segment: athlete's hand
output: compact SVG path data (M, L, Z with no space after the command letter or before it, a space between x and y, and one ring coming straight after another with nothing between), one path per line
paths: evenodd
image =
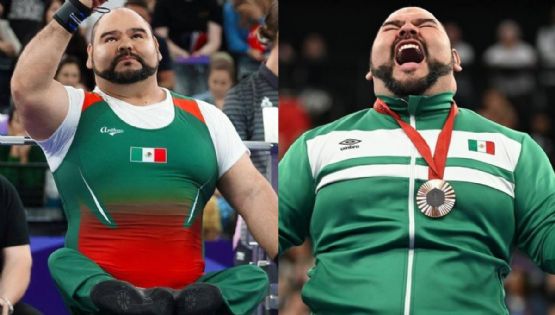
M80 2L89 8L93 9L101 5L106 2L108 1L106 0L79 0Z

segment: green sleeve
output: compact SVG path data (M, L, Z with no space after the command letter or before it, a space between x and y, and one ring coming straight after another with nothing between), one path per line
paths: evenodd
M517 247L524 251L536 264L546 272L555 273L555 173L546 155L538 144L530 136L525 136L522 146L518 163L514 173L515 179L515 210L517 235L515 240Z
M315 194L315 185L310 166L306 148L305 137L301 136L289 149L279 164L279 252L280 254L290 247L301 245L307 237L309 233L310 220L314 204Z

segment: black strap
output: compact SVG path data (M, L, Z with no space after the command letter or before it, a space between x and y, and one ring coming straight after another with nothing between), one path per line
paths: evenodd
M89 16L90 16L93 10L89 8L77 0L67 0L54 15L54 19L70 33L74 33L77 29L80 23L84 20Z

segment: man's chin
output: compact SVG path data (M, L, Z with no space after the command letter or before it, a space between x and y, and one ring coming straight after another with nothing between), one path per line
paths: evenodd
M426 79L427 74L426 73L422 74L420 74L416 72L411 72L407 73L403 73L399 74L393 76L394 79L401 84L406 85L413 85Z

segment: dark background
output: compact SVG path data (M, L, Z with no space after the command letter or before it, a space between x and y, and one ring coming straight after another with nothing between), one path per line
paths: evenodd
M463 39L475 48L475 62L478 66L462 71L471 71L476 80L475 86L478 93L486 88L485 82L480 82L484 71L480 66L482 53L496 41L496 33L499 22L505 19L514 19L522 28L523 39L535 47L536 33L539 27L549 24L551 7L555 4L553 1L499 1L495 0L471 1L456 0L452 1L405 1L391 0L385 1L341 0L305 0L301 1L289 0L280 0L280 43L289 42L299 51L306 35L315 32L319 33L326 39L329 56L325 80L329 82L330 92L334 95L332 112L316 122L324 122L365 107L374 101L372 84L363 78L368 70L369 52L376 33L383 22L393 11L406 6L420 6L431 12L443 23L451 21L459 24L463 33ZM280 89L295 89L287 76L283 76L280 67ZM462 106L475 107L479 104L458 104Z

